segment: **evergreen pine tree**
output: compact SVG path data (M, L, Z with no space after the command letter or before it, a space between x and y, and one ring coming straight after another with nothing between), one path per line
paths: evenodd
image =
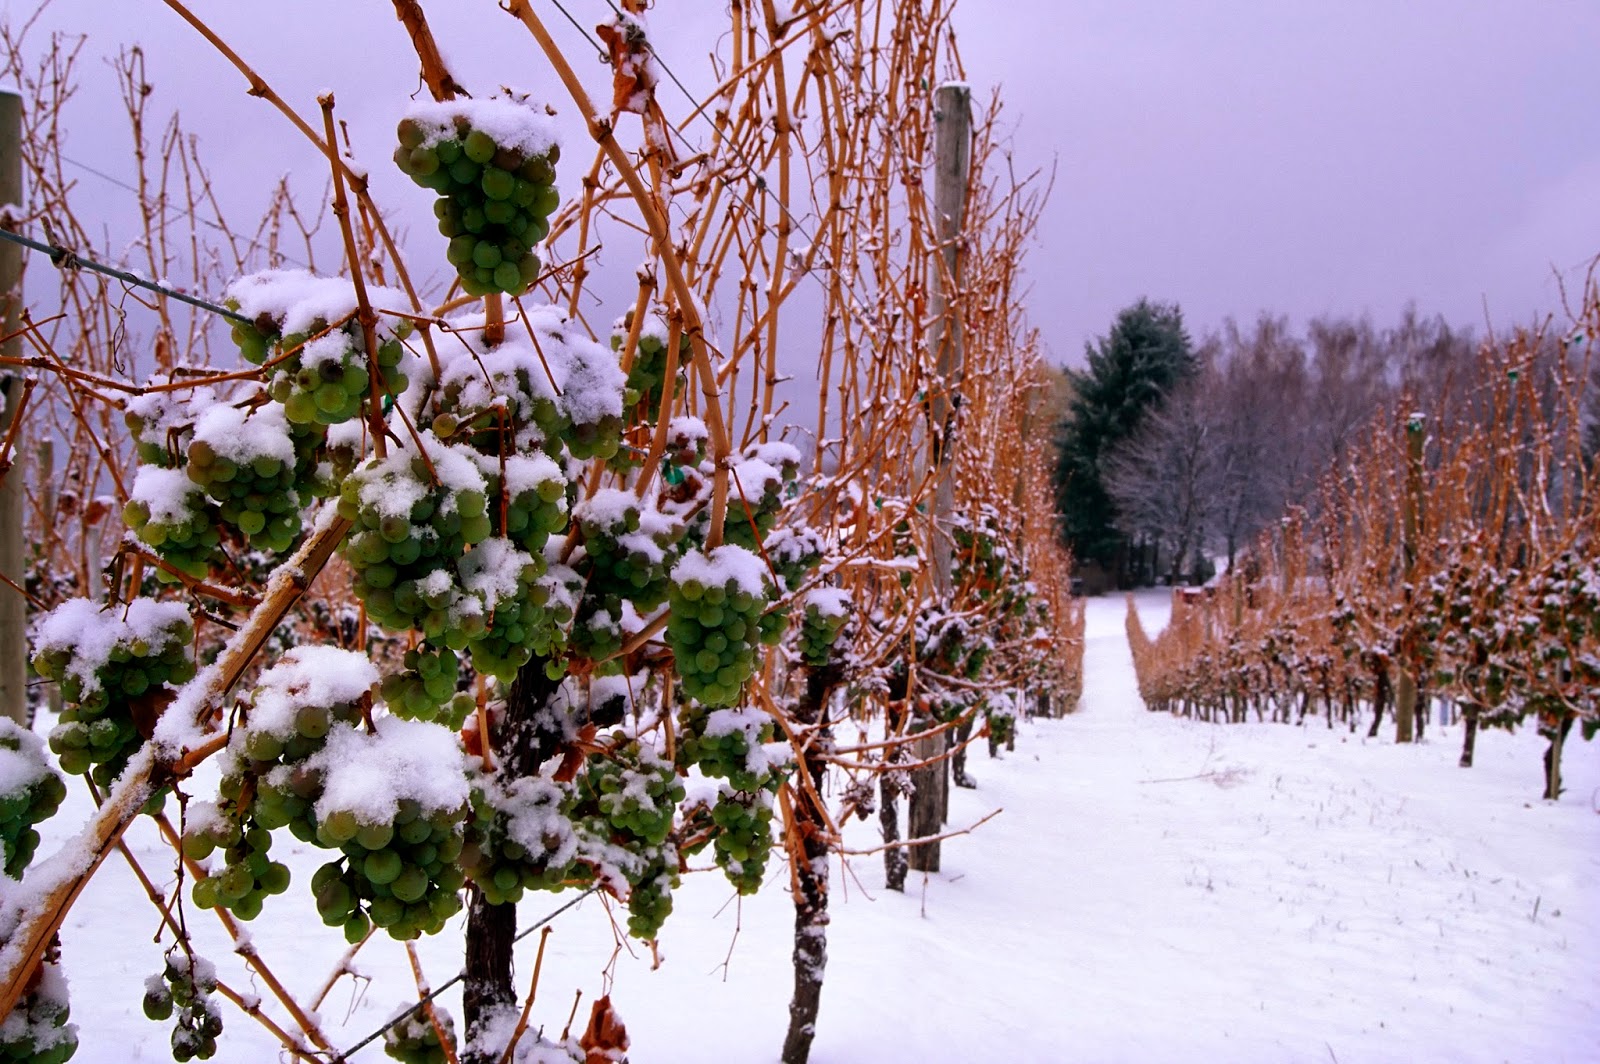
M1116 509L1103 480L1102 460L1117 444L1135 432L1147 412L1156 407L1174 386L1193 371L1195 360L1178 306L1141 300L1119 312L1109 333L1086 346L1087 369L1069 372L1074 391L1058 435L1057 496L1063 539L1081 563L1096 562L1113 574L1120 585L1130 583L1126 537L1116 529Z

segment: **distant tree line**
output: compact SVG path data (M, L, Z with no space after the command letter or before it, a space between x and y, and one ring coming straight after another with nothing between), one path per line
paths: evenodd
M1107 334L1088 346L1086 368L1068 371L1072 392L1058 434L1057 504L1063 540L1074 552L1091 590L1203 579L1212 571L1211 557L1225 557L1229 566L1263 527L1280 519L1291 505L1311 503L1318 480L1338 472L1381 414L1397 412L1401 404L1429 413L1436 432L1479 415L1472 398L1452 391L1452 379L1470 365L1479 342L1472 332L1408 308L1393 326L1380 328L1364 317L1320 317L1297 331L1285 317L1264 314L1247 326L1230 320L1218 332L1191 343L1178 307L1142 300L1120 313ZM1600 366L1591 366L1584 413L1590 456L1600 450ZM1542 342L1551 347L1569 338L1547 328ZM1541 393L1555 396L1564 385L1551 379Z

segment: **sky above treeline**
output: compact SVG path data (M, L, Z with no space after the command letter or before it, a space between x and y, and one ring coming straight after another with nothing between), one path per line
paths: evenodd
M1030 320L1041 329L1053 361L1073 365L1120 308L1143 296L1180 304L1195 335L1266 311L1292 317L1370 314L1379 326L1393 321L1407 302L1458 325L1501 329L1561 311L1558 276L1576 291L1600 247L1600 5L1582 0L1324 0L1191 3L1186 0L959 0L955 19L966 72L981 106L999 86L1017 170L1054 169L1054 188L1028 259ZM132 178L128 134L103 57L135 42L144 47L158 115L179 108L242 217L261 208L278 173L305 173L305 192L319 195L326 168L269 107L246 96L243 79L160 0L54 0L32 34L36 47L50 28L86 34L83 94L73 113L67 157L118 178ZM315 94L332 88L380 197L419 199L418 228L427 223L426 202L387 162L395 120L417 88L416 63L386 0L192 0L191 6L305 115L316 115ZM559 102L561 95L525 32L489 0L424 2L449 60L469 87L511 82ZM693 84L726 21L717 0L659 0L649 18L657 48L671 67ZM610 14L604 0L562 0L577 21L591 28ZM590 50L550 3L550 20L576 57ZM84 171L85 191L99 185L114 216L122 191ZM606 93L607 69L579 61L596 97ZM33 0L0 0L13 25L34 11ZM577 187L569 166L562 191Z

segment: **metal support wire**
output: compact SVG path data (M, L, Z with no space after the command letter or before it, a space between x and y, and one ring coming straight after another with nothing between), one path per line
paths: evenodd
M446 990L465 979L467 972L463 970L418 1000L415 1004L363 1039L330 1060L328 1064L343 1064L357 1052L384 1035L387 1031L417 1014L424 1006ZM601 885L597 883L515 936L513 943L518 942L581 902L590 895L601 889Z
M249 319L232 310L186 294L118 268L105 265L84 257L58 244L44 244L0 226L0 238L47 255L59 270L82 268L110 277L121 282L143 288L224 317L238 323L251 324Z

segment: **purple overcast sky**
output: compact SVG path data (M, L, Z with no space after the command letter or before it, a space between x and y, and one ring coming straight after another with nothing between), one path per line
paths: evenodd
M1072 363L1121 307L1143 295L1180 303L1195 333L1269 310L1302 321L1322 313L1367 313L1384 325L1407 303L1475 328L1518 324L1559 308L1555 271L1578 283L1600 246L1600 5L1586 0L1215 0L962 0L956 11L961 50L979 101L999 83L1019 169L1058 166L1056 185L1029 257L1031 320L1043 330L1054 361ZM266 106L245 96L240 78L159 0L55 0L43 24L90 34L83 107L76 113L68 156L122 177L132 172L100 57L134 41L145 46L159 111L178 106L245 207L258 208L270 178L286 170L308 175L307 191L320 191L323 169ZM334 89L382 197L416 196L386 162L394 120L416 86L415 65L387 0L193 0L191 5L308 116L317 90ZM448 55L470 87L511 82L560 98L526 34L490 0L424 0ZM700 70L722 20L718 0L660 0L650 18L663 56L681 73ZM591 27L608 12L602 0L564 0ZM597 96L606 90L604 67L579 63ZM33 1L0 0L12 20Z

